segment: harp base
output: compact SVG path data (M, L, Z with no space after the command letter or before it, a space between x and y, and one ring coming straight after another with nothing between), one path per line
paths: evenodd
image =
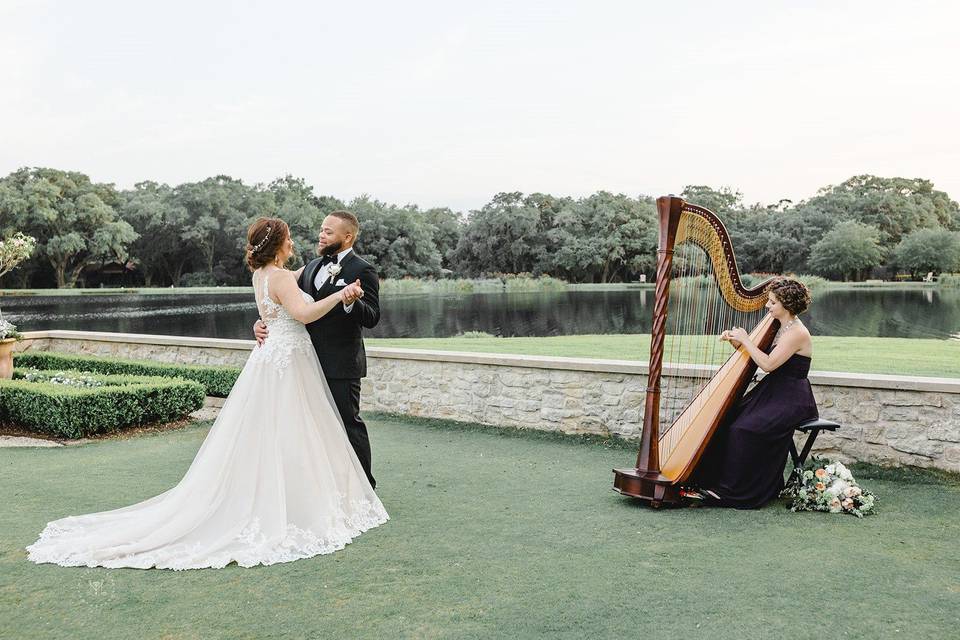
M657 508L663 505L676 505L681 503L680 492L680 487L657 473L649 474L634 467L629 469L613 469L615 476L613 489L621 494L648 502L651 507Z

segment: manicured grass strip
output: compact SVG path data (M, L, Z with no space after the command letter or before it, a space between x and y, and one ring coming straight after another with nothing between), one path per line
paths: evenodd
M813 370L826 371L943 377L960 377L960 340L888 338L837 337L815 336L814 342ZM366 343L370 346L456 351L648 361L650 334L587 335L513 338L481 337L368 339Z
M369 419L378 491L393 519L335 554L271 567L180 572L70 568L30 564L24 550L50 518L126 505L164 491L180 479L206 435L206 427L58 449L0 449L0 617L9 636L19 638L441 638L796 638L947 638L960 628L960 567L955 534L960 526L960 486L948 483L914 483L909 475L859 476L863 484L881 496L880 514L865 519L817 513L793 514L777 503L757 511L698 509L651 510L611 492L612 467L633 464L634 452L596 442L571 442L564 438L377 417Z

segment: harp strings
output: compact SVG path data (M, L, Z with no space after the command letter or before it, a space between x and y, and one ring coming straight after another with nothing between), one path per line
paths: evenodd
M749 331L760 319L763 311L741 311L725 301L719 286L724 274L714 274L710 253L720 251L720 238L692 216L682 216L677 236L684 239L675 246L671 282L667 332L665 340L664 376L661 382L661 401L659 447L661 460L666 460L682 438L690 422L676 423L677 417L689 407L696 409L708 400L709 395L700 393L709 383L718 368L733 352L729 344L718 340L719 334L725 329L740 325Z

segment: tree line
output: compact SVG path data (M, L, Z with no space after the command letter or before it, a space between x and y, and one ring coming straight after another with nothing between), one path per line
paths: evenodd
M400 206L361 196L348 202L318 193L303 179L287 175L267 184L249 185L225 175L175 186L147 181L126 190L93 181L82 173L46 168L23 168L0 179L0 240L20 231L37 239L33 256L5 279L3 287L63 287L108 285L187 286L248 284L249 278L243 259L246 227L259 216L277 216L288 222L297 250L294 267L313 257L321 219L335 209L351 209L362 223L356 251L371 258L383 278L483 277L502 273L548 275L574 282L621 282L653 277L657 236L655 198L600 192L581 198L514 192L499 193L482 207L464 214L443 207L424 209L412 204ZM680 195L719 214L730 231L742 272L811 273L838 280L960 270L960 207L928 180L862 175L824 189L801 203L745 204L739 191L688 185Z

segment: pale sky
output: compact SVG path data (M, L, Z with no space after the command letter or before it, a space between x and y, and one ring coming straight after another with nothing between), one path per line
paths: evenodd
M391 203L476 209L501 190L580 196L600 190L657 196L694 184L740 188L747 202L810 198L818 188L861 173L926 178L960 200L960 38L960 2L735 2L472 1L334 2L82 1L0 0L0 176L25 165L77 170L124 188L146 179L176 184L224 173L256 184L289 173L305 178L318 192L348 199L364 192Z

